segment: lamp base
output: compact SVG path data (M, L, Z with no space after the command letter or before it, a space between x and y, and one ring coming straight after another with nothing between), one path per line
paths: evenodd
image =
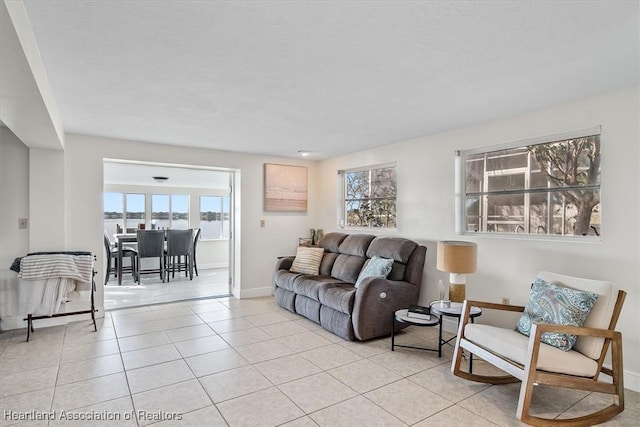
M462 284L450 283L449 292L449 300L453 302L458 302L462 303L465 299L465 284Z

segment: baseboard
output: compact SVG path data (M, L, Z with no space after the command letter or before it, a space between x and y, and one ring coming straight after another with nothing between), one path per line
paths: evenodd
M254 298L265 297L273 295L273 287L269 286L269 287L256 288L248 289L241 289L239 293L240 293L239 297L240 299L247 298Z
M631 390L636 392L640 392L640 374L635 372L627 371L629 370L624 370L624 383L625 389Z

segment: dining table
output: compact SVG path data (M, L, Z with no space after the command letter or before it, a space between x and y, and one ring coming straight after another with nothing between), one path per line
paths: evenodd
M137 243L137 233L118 233L114 235L117 249L117 272L118 286L122 286L122 273L123 249L126 243ZM165 231L165 243L166 241L167 235Z

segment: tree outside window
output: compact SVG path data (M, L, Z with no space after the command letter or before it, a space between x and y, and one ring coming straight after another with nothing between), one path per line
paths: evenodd
M365 227L396 228L396 166L391 166L361 170L343 171L345 189L344 212L344 225L350 227Z
M464 195L464 232L487 232L569 236L600 235L600 134L593 134L533 144L526 144L498 150L468 154L463 154L465 180Z

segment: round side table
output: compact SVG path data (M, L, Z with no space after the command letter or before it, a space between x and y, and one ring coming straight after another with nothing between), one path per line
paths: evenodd
M393 316L392 321L391 348L393 352L395 347L399 347L430 351L438 352L438 356L441 357L441 345L439 344L437 349L435 349L420 347L395 344L395 329L396 323L408 324L409 325L426 327L431 327L439 325L441 330L441 317L435 314L431 313L431 319L428 320L414 317L408 317L408 309L402 309L396 311ZM439 334L441 339L441 331Z
M459 323L462 313L463 303L455 302L451 302L449 307L440 307L440 301L435 301L430 304L431 313L437 314L441 317L450 317L457 318ZM442 324L439 330L439 348L446 344L453 346L450 342L457 338L457 333L453 337L446 340L442 339ZM480 308L472 306L470 312L470 320L473 324L475 318L481 316L482 312ZM469 356L469 365L470 373L472 370L472 353Z

